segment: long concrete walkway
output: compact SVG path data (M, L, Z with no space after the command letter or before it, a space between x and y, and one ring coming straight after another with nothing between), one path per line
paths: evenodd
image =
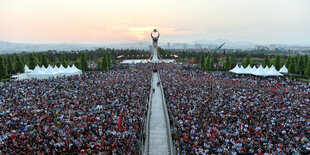
M152 155L165 155L169 154L168 149L168 142L166 124L164 114L163 104L163 100L161 92L161 87L157 86L157 82L159 81L157 73L153 73L153 82L152 84L155 91L152 97L152 103L150 121L149 143L149 154Z

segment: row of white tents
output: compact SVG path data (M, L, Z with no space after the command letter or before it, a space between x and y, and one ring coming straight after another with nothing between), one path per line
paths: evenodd
M34 69L34 70L29 69L29 68L26 64L24 68L25 71L26 72L18 75L14 75L10 78L14 80L33 79L46 79L60 77L65 76L80 75L82 74L82 70L79 69L73 64L71 68L68 64L67 68L63 67L63 65L61 65L58 68L56 64L53 68L50 64L46 69L43 65L41 68L38 64Z
M262 65L260 65L257 69L256 66L251 67L249 64L245 69L242 65L239 67L238 63L234 68L230 70L230 72L238 74L249 74L257 76L283 76L283 74L287 74L288 72L288 70L285 65L278 71L276 69L273 65L269 68L267 65L264 69Z

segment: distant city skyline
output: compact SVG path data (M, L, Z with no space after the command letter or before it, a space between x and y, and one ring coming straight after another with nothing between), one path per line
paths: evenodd
M291 44L310 45L310 1L306 0L235 0L231 1L225 0L195 0L191 1L183 0L159 0L155 1L135 0L128 1L116 0L112 1L92 0L87 1L81 0L55 0L51 1L33 0L22 1L16 0L0 0L0 41L5 41L19 43L81 43L94 44L117 43L125 43L143 41L150 41L150 32L156 27L161 34L160 41L165 42L190 42L204 39L208 40L227 39L233 41L241 41L252 42L258 44Z

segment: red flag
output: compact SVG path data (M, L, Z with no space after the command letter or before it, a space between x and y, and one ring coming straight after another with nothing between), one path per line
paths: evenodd
M277 84L279 83L276 83L276 87L279 89L280 89L279 85Z
M121 111L120 118L118 124L118 128L121 129L122 123L122 113Z

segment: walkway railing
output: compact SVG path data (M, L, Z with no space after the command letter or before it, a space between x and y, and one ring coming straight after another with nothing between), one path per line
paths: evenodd
M153 84L153 77L152 75L151 84L149 99L148 104L147 115L145 123L145 134L146 132L145 137L146 135L145 139L144 148L143 154L147 155L149 152L148 153L149 149L149 140L150 124L150 120L151 110L152 104L152 100L153 92L152 94Z
M173 154L174 155L176 154L175 150L175 146L173 144L172 140L172 136L170 126L170 121L169 117L166 103L164 94L163 89L162 83L160 79L160 74L158 73L157 72L158 76L158 80L160 83L160 87L163 104L164 114L166 126L168 141L168 146L169 144L168 148L169 154Z

